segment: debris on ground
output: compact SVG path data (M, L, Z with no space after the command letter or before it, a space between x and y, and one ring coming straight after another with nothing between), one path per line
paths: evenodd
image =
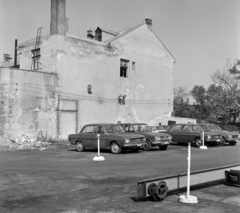
M39 149L43 150L46 148L43 148L53 144L50 142L46 142L35 140L32 138L31 138L25 134L23 134L15 140L10 140L2 138L0 138L0 145L6 146L10 149Z

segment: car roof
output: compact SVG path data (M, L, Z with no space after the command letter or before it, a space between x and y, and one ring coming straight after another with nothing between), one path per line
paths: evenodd
M89 124L85 124L84 126L93 125L120 125L117 123L93 123Z
M127 125L131 124L133 125L136 124L134 125L138 124L137 125L141 124L148 125L145 123L132 123L128 122L130 123L118 123L121 125Z
M169 126L180 125L193 125L196 126L201 124L197 124L187 123L183 123L179 124L173 124Z

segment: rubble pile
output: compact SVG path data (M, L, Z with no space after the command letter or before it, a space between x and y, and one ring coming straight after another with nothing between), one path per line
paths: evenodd
M2 143L2 145L6 145L7 146L11 149L43 149L43 148L48 146L52 144L53 143L48 142L38 141L31 138L25 134L23 134L15 140L2 140L5 144Z

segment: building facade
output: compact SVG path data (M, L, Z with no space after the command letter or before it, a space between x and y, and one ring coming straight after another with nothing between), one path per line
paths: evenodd
M42 118L42 123L38 124L35 134L42 130L43 135L48 135L54 138L66 138L68 134L78 132L83 125L88 123L103 122L152 122L157 122L160 116L173 111L173 71L175 60L170 53L154 33L152 29L152 20L146 18L145 22L138 25L119 32L114 32L98 27L93 35L92 33L84 38L69 34L67 25L68 21L65 15L65 1L61 0L52 0L51 7L51 25L50 34L41 36L41 41L36 49L36 39L29 40L23 43L18 46L20 53L20 70L28 70L32 73L43 73L54 79L54 105L44 105L43 102L35 101L31 109L36 109L37 116ZM42 114L48 110L56 116L47 117ZM51 118L51 127L43 129L44 123L48 122ZM48 100L48 96L43 95L44 99ZM43 79L39 78L37 80L43 82ZM44 86L44 90L50 89ZM20 72L16 70L12 72ZM38 68L33 70L33 67ZM33 123L37 121L32 120Z

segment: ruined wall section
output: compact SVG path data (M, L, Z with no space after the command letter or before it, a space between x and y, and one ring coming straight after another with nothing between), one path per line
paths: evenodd
M10 68L0 68L0 130L0 136L7 139L15 140L19 137L24 134L34 139L45 140L56 137L56 113L58 100L58 96L56 94L56 75L54 74ZM43 124L49 124L47 125L41 125Z

